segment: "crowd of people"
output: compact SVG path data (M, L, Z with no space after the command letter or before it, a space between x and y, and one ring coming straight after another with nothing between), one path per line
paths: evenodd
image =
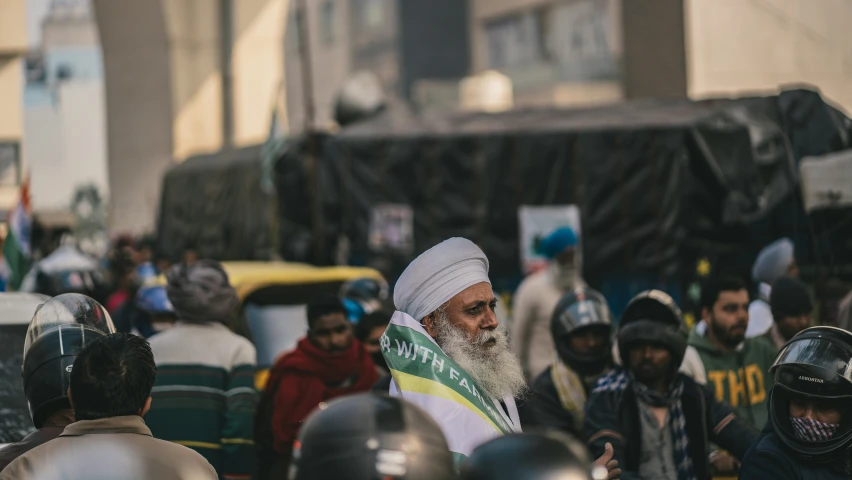
M364 278L346 284L341 294L306 299L307 332L294 348L278 357L262 385L256 385L256 350L251 341L228 328L241 304L222 264L190 252L175 266L157 265L139 249L115 255L115 290L99 301L78 293L57 294L37 309L28 329L22 367L24 387L36 432L0 451L0 479L194 479L580 479L705 480L716 476L802 480L852 478L852 333L837 327L812 326L814 304L807 286L798 279L792 243L785 238L764 248L752 268L758 294L753 298L744 280L721 276L708 279L701 291L700 322L690 330L675 299L660 290L649 290L634 297L616 320L605 297L582 281L577 236L563 227L541 241L550 266L526 278L516 293L511 325L497 320L498 300L491 287L488 258L475 243L455 237L433 246L410 263L393 287L393 311L387 308L388 286ZM165 274L165 282L138 282L147 269Z

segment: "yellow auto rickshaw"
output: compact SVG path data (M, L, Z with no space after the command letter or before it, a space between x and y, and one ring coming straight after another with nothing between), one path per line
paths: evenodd
M232 327L237 332L252 340L257 350L258 372L255 379L257 388L261 391L265 386L269 369L280 355L294 348L307 331L306 304L317 296L325 294L338 294L344 282L358 278L371 278L385 280L376 269L357 267L319 267L307 264L283 262L222 262L241 301L240 321Z

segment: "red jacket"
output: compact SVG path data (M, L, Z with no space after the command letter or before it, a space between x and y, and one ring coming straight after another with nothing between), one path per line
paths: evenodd
M279 359L271 370L269 379L266 386L265 395L272 395L272 431L275 450L280 453L288 454L304 420L320 403L342 396L368 391L379 380L375 364L359 342L355 339L349 349L343 352L331 353L320 350L307 339L302 339L295 350Z

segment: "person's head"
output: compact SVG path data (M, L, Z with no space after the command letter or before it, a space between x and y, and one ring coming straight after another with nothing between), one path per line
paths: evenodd
M361 342L365 349L371 356L375 364L382 367L386 367L386 363L381 352L381 338L388 326L391 314L385 311L380 310L375 312L364 315L355 326L355 337Z
M775 386L770 395L770 420L776 436L794 454L804 462L823 463L845 458L852 453L852 410L849 406L852 399L852 374L849 369L852 364L852 333L833 327L812 327L801 332L790 340L779 352L769 373L774 377Z
M177 320L177 316L166 292L165 286L157 284L143 286L136 294L135 300L137 308L145 314L147 320L155 330L163 329Z
M546 480L550 479L569 480L591 480L591 461L584 445L575 439L557 431L545 431L544 432L517 434L500 436L477 447L461 466L460 475L462 480Z
M130 248L118 249L110 254L109 266L110 272L113 282L117 288L128 288L132 287L135 281L136 271L136 263L133 257L134 253Z
M172 265L171 258L167 255L163 253L156 253L153 260L155 268L159 273L164 274L168 272Z
M708 327L707 335L710 340L727 351L733 349L744 340L749 318L749 295L744 283L736 278L726 277L711 280L702 290L702 316Z
M198 248L195 242L188 242L184 247L182 252L181 261L186 264L191 265L195 263L199 260Z
M521 393L525 386L523 371L517 359L508 348L508 339L504 326L499 325L495 312L497 302L488 277L488 261L481 249L467 239L451 238L429 249L412 262L399 278L394 291L394 302L398 310L419 322L447 355L476 380L479 385L491 395L498 398Z
M71 366L75 359L86 346L98 338L116 331L108 313L98 302L82 294L70 293L51 298L37 308L28 328L24 345L22 373L25 393L33 422L36 428L41 428L45 420L58 410L70 408L67 393L70 382Z
M369 314L381 308L383 303L387 300L388 294L388 285L384 280L368 277L361 277L346 282L341 286L340 295L342 298L357 302L365 314Z
M773 284L770 300L770 305L774 321L784 339L789 340L797 334L810 326L813 309L813 305L810 294L805 284L796 278L782 277Z
M597 374L611 365L612 329L612 316L604 297L596 291L585 287L579 287L561 297L554 310L551 319L551 332L557 352L562 362L583 375Z
M648 385L657 384L668 384L673 378L683 359L686 349L687 330L678 307L670 296L660 290L650 290L639 294L631 300L623 312L617 336L619 352L626 368L630 370L639 381Z
M139 239L139 240L136 244L137 263L143 263L152 262L156 245L156 240L152 235L147 235Z
M75 360L72 368L69 395L77 420L94 420L119 416L136 415L142 416L150 409L151 399L150 394L155 381L157 370L150 346L144 338L129 333L116 333L97 339L86 347Z
M562 227L553 231L542 239L539 245L539 249L542 255L549 259L554 278L558 286L565 288L573 288L579 275L577 252L578 240L574 230L569 227Z
M184 264L177 265L168 272L167 277L166 293L179 319L187 322L198 323L226 323L232 319L239 306L239 299L235 290L230 284L228 276L222 265L214 260L201 260L192 265Z
M793 242L787 238L782 238L770 244L761 250L752 267L752 276L755 282L769 284L770 285L783 276L798 277L799 271L795 259Z
M332 353L345 351L351 347L353 340L352 326L348 319L346 310L340 299L333 295L326 295L312 301L307 307L308 327L308 339L318 348L324 351Z
M378 478L391 478L403 480L450 480L455 478L453 459L441 429L429 415L416 406L401 399L371 394L360 394L323 403L305 422L296 444L291 478L302 480L333 478L344 478L354 480L370 480Z

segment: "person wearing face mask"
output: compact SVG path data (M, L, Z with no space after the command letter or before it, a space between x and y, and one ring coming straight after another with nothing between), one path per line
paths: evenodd
M838 328L821 326L806 329L791 339L780 351L770 371L775 381L775 387L770 395L770 424L744 457L739 479L768 478L775 480L836 480L852 478L852 411L849 406L852 397L852 333Z
M296 349L282 356L271 369L255 418L255 443L258 449L259 459L258 478L285 478L290 464L293 447L305 418L321 403L339 397L369 391L379 378L373 359L353 335L353 328L347 317L347 312L339 297L329 295L312 301L307 307L308 335L298 342Z
M541 240L540 252L550 260L546 268L527 277L520 285L514 297L513 313L514 317L510 333L512 351L520 360L528 378L535 378L550 366L556 356L553 340L550 330L550 322L553 311L562 296L573 289L584 285L580 275L578 251L578 239L572 228L560 227Z
M805 284L796 278L782 277L773 284L770 305L774 321L771 329L763 336L768 340L779 350L783 345L797 334L810 326L813 309L813 302Z

